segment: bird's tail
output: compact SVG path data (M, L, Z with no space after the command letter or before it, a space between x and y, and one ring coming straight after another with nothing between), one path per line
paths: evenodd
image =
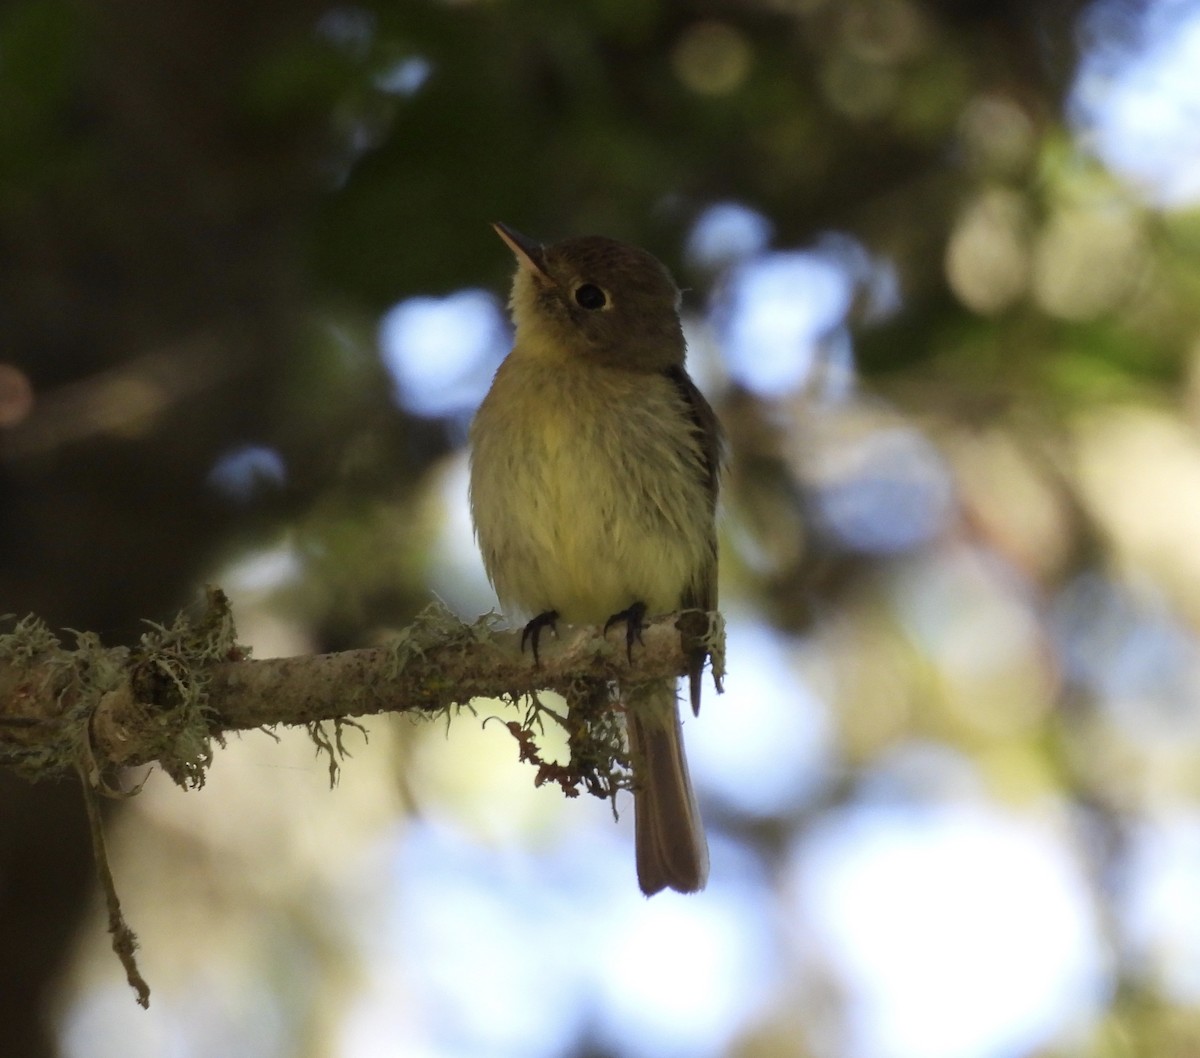
M637 871L640 888L648 896L668 887L685 894L703 889L708 876L708 853L707 844L690 779L683 747L681 726L673 681L666 681L632 692L627 700L628 736L635 777L635 823Z

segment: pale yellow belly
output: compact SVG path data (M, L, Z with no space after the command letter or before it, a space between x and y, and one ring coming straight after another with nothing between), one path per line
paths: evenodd
M472 506L484 563L505 609L529 615L555 609L569 623L598 623L640 601L653 613L674 610L710 554L711 515L702 479L695 471L694 456L669 381L656 388L641 381L633 393L603 392L603 381L592 380L583 405L561 379L527 378L514 371L498 377L473 429ZM676 432L663 434L664 416Z

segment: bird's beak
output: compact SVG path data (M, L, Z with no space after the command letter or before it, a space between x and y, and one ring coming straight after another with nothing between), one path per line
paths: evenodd
M502 240L507 244L516 257L520 267L528 269L541 278L547 280L552 279L546 270L544 250L542 245L503 223L495 222L493 227Z

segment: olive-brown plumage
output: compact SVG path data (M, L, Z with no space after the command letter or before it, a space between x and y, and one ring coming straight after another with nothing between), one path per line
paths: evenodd
M516 329L514 348L500 367L471 428L471 509L485 566L503 605L533 617L552 613L569 623L600 623L632 609L657 614L684 608L715 609L717 560L715 525L721 435L713 412L684 369L685 345L678 313L679 293L668 272L651 254L615 240L590 235L542 247L501 224L495 226L519 261L510 303ZM702 888L707 878L707 849L684 757L674 686L668 682L627 699L630 747L635 766L635 819L639 884L648 895L667 887L688 893ZM692 705L698 709L703 650L697 649L690 669Z

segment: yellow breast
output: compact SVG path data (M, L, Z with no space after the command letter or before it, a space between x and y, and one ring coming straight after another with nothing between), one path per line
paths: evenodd
M679 395L667 378L514 354L504 362L472 427L471 503L485 565L503 604L530 614L555 609L569 623L598 622L639 601L653 613L674 609L712 554L710 503L697 469L696 442Z

